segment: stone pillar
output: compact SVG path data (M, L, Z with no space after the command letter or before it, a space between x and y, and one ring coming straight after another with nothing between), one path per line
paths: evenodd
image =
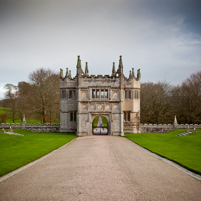
M11 132L12 134L13 131L11 127L11 125L8 131L9 132Z
M178 125L176 116L175 114L173 126L175 129L179 126Z
M22 128L23 129L25 129L26 125L26 122L25 115L23 115Z

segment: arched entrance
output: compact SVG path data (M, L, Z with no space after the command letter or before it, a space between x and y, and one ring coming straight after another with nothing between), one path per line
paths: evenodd
M92 131L93 135L108 135L108 121L106 117L102 116L98 116L96 117L95 117L92 123Z

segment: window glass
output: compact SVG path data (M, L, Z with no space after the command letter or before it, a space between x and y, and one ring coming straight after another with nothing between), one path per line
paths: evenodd
M138 92L139 91L135 90L135 99L138 99Z
M70 121L73 121L73 113L71 111L70 116Z
M96 98L99 98L100 97L100 93L98 88L96 91Z
M92 98L95 98L95 89L92 89Z
M101 98L104 98L104 89L101 89Z
M126 113L124 111L124 121L126 121Z
M127 91L125 91L125 99L127 99Z
M69 93L69 98L75 98L75 90L70 90Z
M108 90L106 88L105 93L105 98L108 98Z
M130 121L130 113L128 111L128 117L127 121Z
M130 112L124 112L124 121L130 121Z
M74 121L76 121L76 113L74 113Z
M69 98L72 98L72 91L70 89L69 94Z

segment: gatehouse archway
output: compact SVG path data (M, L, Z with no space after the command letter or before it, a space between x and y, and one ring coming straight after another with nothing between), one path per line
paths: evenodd
M93 121L92 124L92 131L93 135L108 135L109 128L108 123L108 121L106 117L99 115L100 116L96 116Z

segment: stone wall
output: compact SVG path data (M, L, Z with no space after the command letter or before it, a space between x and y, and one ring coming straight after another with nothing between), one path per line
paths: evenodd
M138 132L145 133L166 133L171 131L175 129L187 129L188 127L191 129L195 129L193 128L200 129L201 129L201 124L176 124L178 125L170 124L141 124L140 127L141 128L134 133L140 133ZM8 124L2 123L0 125L0 129L9 129L10 127L13 129L25 129L32 132L60 132L60 124L23 124L15 123L17 124L11 123L12 124L6 123ZM129 126L129 129L125 129L125 133L131 133L132 129L131 130ZM134 129L134 126L131 127ZM76 132L76 130L73 131Z
M58 124L25 124L21 123L23 124L15 123L17 124L11 123L12 124L6 123L8 124L2 123L0 125L0 129L4 128L5 129L9 129L11 127L13 129L25 129L32 132L61 132L59 131L60 125Z
M141 129L141 133L166 133L176 129L187 129L189 127L191 129L195 129L193 128L200 129L201 129L201 124L175 124L177 125L173 124L142 124L140 125Z

